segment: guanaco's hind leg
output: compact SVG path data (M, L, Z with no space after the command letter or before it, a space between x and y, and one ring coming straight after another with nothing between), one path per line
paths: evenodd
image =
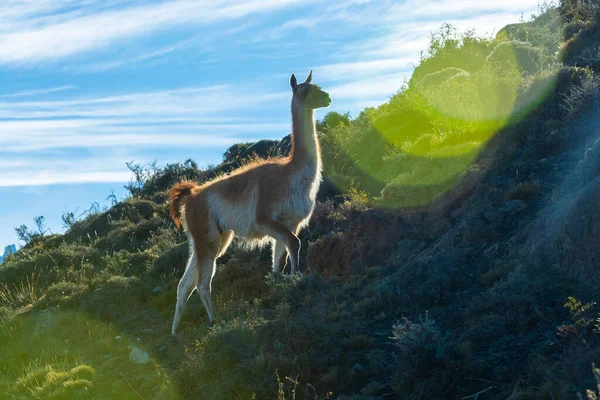
M211 287L212 280L216 269L216 263L214 258L210 257L205 257L198 261L198 277L197 288L198 292L207 312L210 324L214 323L215 313L211 295L212 288Z
M279 240L275 240L272 251L273 263L272 269L274 273L278 273L282 272L287 264L287 260L288 254L286 248L285 242Z
M191 254L187 264L186 269L178 285L177 292L177 302L172 327L172 336L176 335L178 329L182 314L185 308L185 306L196 285L196 279L197 271L196 262L197 262L195 253L192 245L190 248Z
M261 232L274 238L278 242L280 241L284 243L289 255L291 264L291 274L295 273L298 269L299 254L300 248L300 240L289 228L277 221L271 221L257 221L257 226Z
M212 282L216 269L216 259L225 253L232 240L234 235L234 231L225 231L220 234L220 241L217 247L218 250L216 255L210 250L216 246L209 246L205 250L204 257L198 260L197 267L198 278L196 287L207 312L211 325L214 321L215 313L211 295L212 289ZM218 238L215 237L212 241L216 243Z
M231 241L233 236L233 231L218 232L215 227L211 227L208 233L201 242L195 240L195 251L197 259L197 278L196 287L207 312L210 324L214 323L215 313L211 295L212 288L211 285L216 269L216 259L224 252Z
M221 240L218 253L216 258L220 257L224 254L231 243L234 236L234 231L228 230L226 231L225 231L220 234Z

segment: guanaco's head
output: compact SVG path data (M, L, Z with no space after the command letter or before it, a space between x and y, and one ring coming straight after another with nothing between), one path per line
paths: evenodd
M306 80L302 83L298 84L294 74L291 75L290 84L293 94L293 102L303 106L304 109L311 110L324 107L328 107L331 103L331 99L328 93L322 90L319 86L312 84L312 70L311 70Z

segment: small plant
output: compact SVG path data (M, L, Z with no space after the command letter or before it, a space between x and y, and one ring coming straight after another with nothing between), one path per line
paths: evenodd
M110 201L111 206L115 206L118 202L118 200L114 192L114 191L111 190L111 194L107 196L105 200L108 201Z
M596 400L600 399L600 369L596 368L595 364L592 364L592 372L593 372L596 383L596 390L594 390L588 389L586 392L586 396L587 400Z
M139 197L146 183L157 170L156 161L152 162L146 166L138 164L134 164L133 161L126 163L127 168L132 172L133 176L132 180L128 184L124 186L129 192L132 197Z
M582 301L570 296L564 306L567 308L575 325L581 328L586 328L593 324L597 322L597 319L589 316L591 310L596 306L596 302L591 302L583 304Z
M538 180L531 180L519 183L514 189L513 188L507 197L511 200L529 200L534 198L538 196L542 191L542 186Z
M296 396L296 391L299 384L298 377L295 378L285 377L285 382L281 380L280 376L276 371L277 386L278 384L277 400L295 400ZM286 397L286 393L288 397Z
M366 210L369 202L369 197L367 193L361 190L354 186L352 186L348 192L346 196L346 201L342 204L342 208L346 210L350 210L362 211Z
M64 211L61 216L62 225L64 229L69 229L76 223L77 219L75 215L75 212L70 212Z
M85 289L85 285L78 283L65 281L61 281L53 284L45 291L46 293L45 300L51 302L61 302L74 295L81 292Z
M442 349L442 343L445 338L441 331L437 326L434 320L430 319L428 313L420 323L414 323L405 317L392 326L392 335L393 343L404 353L414 355L414 351L419 352L424 350L429 351L433 351L437 357L442 356L440 352Z
M38 216L34 218L34 222L37 230L31 230L28 226L24 224L14 229L19 240L25 243L25 245L32 244L40 240L49 231L46 226L45 217L43 216Z
M95 371L89 365L82 365L75 367L68 371L56 371L53 367L48 365L45 368L29 372L26 376L19 378L16 384L16 389L24 393L30 394L35 398L76 398L82 395L92 387L92 381L95 375Z
M25 282L21 281L18 285L14 283L11 287L6 283L0 284L0 302L5 304L13 308L17 308L26 305L34 304L40 298L38 287L39 276L35 270L31 273L32 274L27 276Z

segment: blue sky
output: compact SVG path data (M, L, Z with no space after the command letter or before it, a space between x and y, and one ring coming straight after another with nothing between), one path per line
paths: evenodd
M23 223L33 225L33 216L44 215L52 232L62 232L60 217L64 211L84 212L94 201L103 205L111 190L121 199L126 193L122 186L131 178L125 162L147 163L156 160L160 165L192 158L202 166L218 163L225 148L237 142L282 137L290 131L288 78L294 72L302 80L312 68L314 80L332 95L332 110L357 115L363 107L381 104L397 91L419 60L419 52L427 47L429 34L448 21L461 30L474 29L481 34L493 34L505 25L537 12L538 0L505 0L501 1L349 0L334 1L300 0L219 0L205 1L183 0L3 0L0 4L0 198L0 246L18 242L13 228Z

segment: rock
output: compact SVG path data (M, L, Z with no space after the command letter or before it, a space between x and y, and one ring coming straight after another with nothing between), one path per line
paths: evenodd
M510 41L504 41L498 44L486 58L486 64L509 65L516 62L521 70L525 70L531 73L536 71L539 69L540 59L542 56L542 48L532 46L528 42L516 40L512 40Z
M498 242L491 245L485 250L483 254L485 258L492 259L496 259L496 258L505 256L509 251L508 245L506 243Z
M594 134L580 150L581 157L574 169L569 170L562 183L554 190L553 199L546 207L538 213L539 217L529 225L517 239L522 245L523 256L539 265L557 265L572 276L587 284L596 285L600 282L600 223L600 155L600 129L595 114L587 129Z
M489 223L496 225L500 223L503 219L504 213L498 208L493 207L489 206L484 206L481 211L481 215L486 222Z
M36 316L36 321L35 326L31 335L35 337L42 335L48 335L54 326L54 318L50 310L44 310L39 312Z
M357 272L355 266L364 266L366 259L371 266L387 262L392 254L395 246L404 234L405 230L401 229L402 223L399 218L391 218L391 214L375 210L370 210L358 216L341 235L334 233L326 236L332 236L329 254L321 254L324 268L321 272L326 276L348 275ZM316 266L318 262L312 262L311 268ZM311 252L309 247L309 257Z
M159 293L163 291L163 288L159 286L157 286L153 289L152 293L154 294Z
M399 241L396 245L393 252L393 260L394 264L402 264L406 262L414 255L422 250L425 246L425 242L420 240L415 240L405 239Z
M511 200L506 202L499 209L503 211L503 212L509 215L512 215L517 213L528 208L528 204L521 200Z
M541 265L551 265L556 264L573 276L584 282L595 284L600 283L600 276L598 272L600 264L600 226L598 222L600 218L600 177L581 189L554 202L527 230L525 243L522 248L525 256Z
M441 70L427 74L422 78L421 83L424 86L437 86L448 80L456 79L458 77L467 77L471 75L468 72L462 69L454 67L448 67Z
M466 212L466 207L464 206L462 206L458 208L451 212L450 217L450 218L454 219L458 219L459 218Z
M129 360L134 364L145 364L149 362L149 354L135 346L133 346L129 356Z

